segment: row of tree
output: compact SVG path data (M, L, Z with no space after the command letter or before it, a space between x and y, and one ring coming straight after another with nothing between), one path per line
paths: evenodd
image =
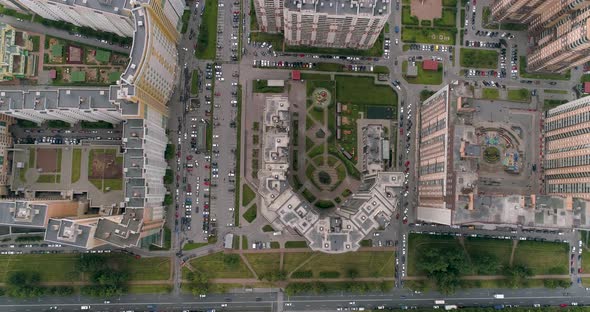
M73 294L73 287L65 286L41 287L41 276L39 272L29 271L16 271L9 274L6 283L6 288L5 292L8 296L18 298L24 298L39 297L44 295L65 296Z
M106 257L103 255L91 254L82 254L77 264L78 271L89 274L92 285L82 287L81 293L89 296L102 297L109 297L121 295L125 293L127 289L127 283L129 280L129 273L123 269L109 264Z

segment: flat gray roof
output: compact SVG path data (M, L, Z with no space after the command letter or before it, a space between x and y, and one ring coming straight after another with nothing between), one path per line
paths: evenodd
M130 10L132 7L128 0L69 0L68 2L76 5L90 8L96 10L116 14L122 15L123 10Z
M45 221L47 213L47 205L43 204L31 204L26 201L2 201L0 204L0 224L21 226L26 227L45 227Z
M95 234L95 238L105 241L116 246L122 247L137 246L139 241L141 227L143 223L143 209L131 209L127 208L120 223L118 223L110 219L105 218L99 219Z
M90 226L78 224L69 219L49 219L44 240L52 242L61 243L82 248L86 248L91 235L92 228Z
M143 149L143 139L144 131L143 127L144 123L142 119L129 119L124 122L123 127L123 135L124 145L126 149Z
M0 111L7 111L11 109L22 109L24 106L24 91L7 90L5 91L0 91Z
M143 156L143 149L126 149L124 156L124 168L127 169L125 176L129 178L135 178L142 177L143 165L144 165Z
M53 88L51 89L35 90L35 89L24 91L0 90L0 111L7 111L13 109L32 109L42 111L48 109L74 108L79 109L107 109L118 110L118 107L109 100L109 88Z
M59 100L58 107L67 107L84 109L99 108L104 108L119 109L109 99L109 90L105 88L106 89L59 89Z
M142 7L139 7L132 10L132 13L134 17L134 29L133 42L131 50L129 64L125 71L122 75L121 78L130 84L133 84L137 71L141 65L141 64L148 39L148 34L146 29L148 21L146 8Z

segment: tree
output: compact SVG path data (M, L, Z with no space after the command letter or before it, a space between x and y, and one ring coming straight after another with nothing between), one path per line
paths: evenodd
M175 151L175 145L173 144L168 144L166 145L165 154L165 158L166 160L170 160L174 158L176 152Z
M189 281L189 288L192 294L196 296L197 295L205 294L209 292L209 280L207 275L198 271L194 271L196 272L190 272L188 276L187 277Z
M240 256L236 254L226 254L228 255L224 255L223 260L224 264L230 267L234 267L238 265L240 261Z
M174 178L173 171L170 169L166 169L164 179L164 184L172 184L174 182Z
M278 271L273 271L264 273L259 275L259 279L261 280L265 280L273 282L276 281L281 281L286 280L288 275L286 271L280 270Z
M504 274L507 278L507 282L509 287L513 288L517 288L526 285L527 280L525 280L533 275L532 270L528 267L524 265L514 265L512 266L507 266L504 270Z
M465 263L467 263L464 251L457 248L432 248L421 253L421 257L417 258L417 268L426 273L427 277L435 282L439 290L444 293L453 293L459 286L461 281L460 278L469 268Z
M351 268L347 270L347 275L350 279L354 279L359 276L359 274L358 270L354 268Z
M164 205L167 206L172 204L173 202L173 200L172 195L168 194L166 194L164 198Z
M472 257L472 261L478 274L483 275L488 275L497 273L501 266L500 265L497 259L494 255L488 254L477 254Z
M100 255L94 254L90 254L86 253L81 255L77 262L77 269L82 272L92 272L98 270L102 270L106 266L106 262L104 257Z

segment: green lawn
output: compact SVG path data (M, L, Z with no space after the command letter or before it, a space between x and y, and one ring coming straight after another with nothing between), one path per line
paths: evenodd
M60 175L50 174L42 174L38 176L37 183L59 183L60 181Z
M236 265L229 265L224 262L224 257L228 256L221 252L216 253L194 259L190 261L191 266L197 270L208 274L210 278L252 278L253 276L241 259Z
M524 88L520 89L509 89L508 92L508 99L509 101L522 102L530 102L531 98L531 96L529 90L528 90Z
M113 260L117 263L126 264L129 270L130 276L130 280L136 281L145 280L168 280L170 277L170 258L166 257L154 257L137 259L131 256L123 255L118 256L113 256ZM116 257L121 258L116 260Z
M181 20L182 20L182 24L181 33L183 34L187 32L188 28L189 21L191 13L191 10L189 9L185 9L187 10L184 10Z
M317 65L313 68L318 71L338 72L342 72L343 70L343 66L342 64L334 63L333 63L320 62L315 64Z
M307 252L305 253L301 253L297 252L299 253L284 253L283 266L283 270L289 273L293 272L299 265L303 264L303 262L307 260L313 255L318 253Z
M564 74L556 73L529 73L526 71L527 65L526 56L521 56L519 60L519 76L523 78L536 79L559 80L569 80L571 76L571 70L567 70Z
M191 94L196 96L198 93L198 70L193 70L191 82Z
M336 95L337 101L344 103L349 102L356 104L375 105L397 105L397 93L390 87L386 85L375 85L373 77L349 76L338 75L335 77L336 81Z
M496 88L484 88L483 90L482 97L483 99L487 99L494 100L499 98L499 90Z
M215 59L216 53L217 26L218 4L218 0L205 0L206 9L201 19L201 23L197 40L196 57L200 59L208 59L212 60Z
M252 267L256 274L260 276L261 274L273 272L278 272L280 269L280 253L269 253L267 254L244 254L244 255Z
M307 242L305 241L287 241L285 244L285 248L307 248L308 246Z
M546 93L553 94L567 94L570 92L567 90L560 90L548 89L544 89L545 94Z
M298 271L312 271L315 278L320 277L320 272L339 272L341 277L347 277L347 271L350 269L356 269L358 272L358 277L394 277L395 254L393 252L377 251L370 252L357 252L352 256L348 254L333 254L317 253L312 256L313 258L300 268Z
M416 62L418 69L418 73L416 77L409 77L404 74L404 78L409 84L415 84L438 85L442 83L443 77L443 66L440 62L438 65L438 71L423 70L423 62ZM407 73L408 61L403 61L402 66L402 73Z
M152 284L148 285L129 285L128 288L128 292L131 294L167 294L171 292L172 288L172 286L168 284Z
M490 254L496 256L500 264L505 265L509 264L510 257L512 249L512 241L508 240L491 239L483 238L466 238L465 241L465 248L470 256L484 254ZM501 270L499 270L493 274L501 274ZM476 272L471 273L475 274Z
M270 87L267 85L268 81L266 80L255 80L253 84L253 92L256 93L281 93L284 91L284 87L278 86L270 86Z
M123 179L121 178L119 179L104 179L103 182L103 193L108 188L111 190L122 190L123 188Z
M243 185L242 196L242 205L246 206L247 205L253 200L255 199L256 195L256 193L246 184Z
M182 248L182 250L189 251L187 250L191 250L205 246L209 244L208 242L203 242L205 243L186 243Z
M428 28L406 27L402 27L402 36L401 40L405 43L421 43L440 44L455 45L455 36L456 30L436 28Z
M590 251L586 248L583 249L582 258L582 264L583 272L585 273L590 272ZM590 283L589 284L588 282L587 287L590 287Z
M443 17L434 19L434 26L439 27L455 27L456 25L456 7L454 8L443 8L442 12L442 16Z
M494 69L497 68L499 55L497 51L491 50L461 48L460 53L460 63L462 67Z
M411 15L411 8L408 4L408 6L403 5L405 6L402 6L402 25L418 25L419 23L418 17Z
M533 270L533 274L569 274L568 261L569 257L568 256L569 249L568 244L547 242L525 241L519 241L514 257L514 264L524 264L528 266Z
M257 206L258 205L254 204L243 214L244 219L250 223L251 223L256 219L257 215Z

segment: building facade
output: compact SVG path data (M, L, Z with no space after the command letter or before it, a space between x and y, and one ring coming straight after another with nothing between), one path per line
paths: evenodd
M348 0L343 1L299 0L284 1L280 0L254 0L260 30L266 32L284 32L285 44L340 48L368 49L374 45L386 23L392 6L389 0L362 0L358 1Z
M298 0L296 1L287 1L283 10L285 42L290 45L306 45L324 47L366 49L372 47L386 23L390 12L390 4L388 0L339 1L325 1Z
M496 21L508 21L528 24L529 41L533 44L527 58L527 71L563 72L573 67L578 66L590 61L590 2L582 0L546 1L532 0L499 0L492 7L492 18Z
M97 30L109 32L125 37L130 37L133 33L133 22L130 11L133 0L66 0L62 1L54 0L2 0L3 3L12 2L12 5L18 4L18 6L23 7L46 19L68 22L77 26L89 27Z
M283 18L283 8L284 0L254 0L254 7L256 14L257 21L259 26L259 30L263 32L277 33L283 32L284 27Z
M585 97L562 105L547 111L544 125L545 137L544 170L545 188L546 194L590 199L590 98Z

